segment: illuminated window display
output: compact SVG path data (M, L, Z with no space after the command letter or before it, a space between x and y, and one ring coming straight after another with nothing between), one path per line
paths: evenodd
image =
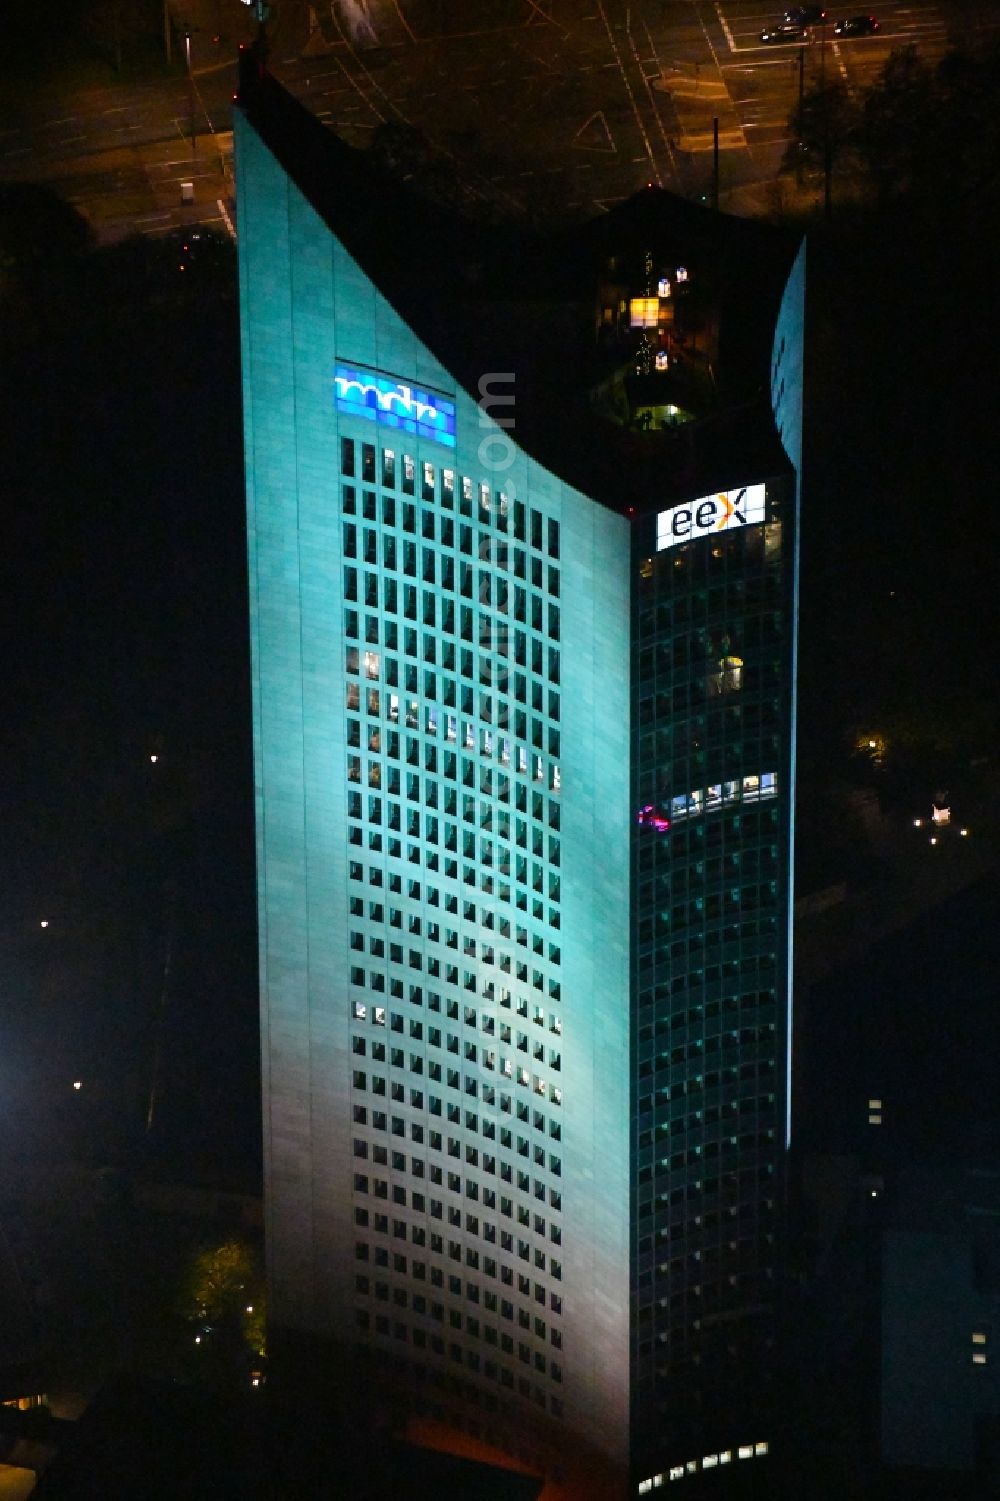
M368 231L393 193L369 188L350 152L265 77L250 85L236 117L259 889L267 1230L273 1346L319 1341L345 1393L379 1391L400 1431L423 1443L459 1434L536 1470L572 1472L573 1495L614 1498L653 1476L728 1463L735 1439L758 1431L739 1406L756 1381L773 1318L787 1132L788 935L793 792L796 476L763 406L764 456L748 472L741 448L709 471L639 464L640 446L674 440L638 420L649 393L627 385L646 330L674 312L668 370L649 353L650 380L686 379L710 279L687 245L633 246L627 271L596 250L590 288L613 376L608 385L632 412L594 420L609 451L585 464L539 435L547 384L514 383L513 417L492 418L486 393L507 377L455 366L469 341L440 339L448 304L422 305L414 288L449 284L413 273ZM785 258L773 308L791 359L801 293ZM779 418L792 425L791 376L784 369ZM473 300L471 324L484 339L485 309ZM716 1430L711 1402L725 1402L728 1427ZM357 1400L359 1432L376 1405Z

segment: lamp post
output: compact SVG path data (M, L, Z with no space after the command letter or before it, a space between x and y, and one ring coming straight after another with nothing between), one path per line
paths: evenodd
M185 29L184 37L186 65L187 69L189 89L189 107L191 150L192 157L196 156L195 113L195 96L191 54L191 34L190 29Z

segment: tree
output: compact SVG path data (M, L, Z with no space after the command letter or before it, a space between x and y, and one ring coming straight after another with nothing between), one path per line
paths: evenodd
M866 91L854 134L855 147L882 199L906 189L919 176L936 129L937 117L934 72L920 56L916 47L911 44L893 50L872 86Z
M183 1311L190 1325L194 1326L194 1342L197 1347L196 1369L207 1381L227 1383L244 1379L250 1367L265 1354L265 1305L263 1279L257 1255L249 1245L233 1240L201 1252L194 1258L183 1292Z
M783 164L784 170L800 173L804 170L823 175L824 199L827 216L830 212L833 168L836 162L851 153L858 116L857 108L845 85L839 81L823 81L808 89L790 117L789 126L793 139L786 151Z

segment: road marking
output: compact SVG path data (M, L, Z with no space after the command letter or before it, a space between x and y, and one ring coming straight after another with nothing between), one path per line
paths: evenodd
M772 66L777 66L789 69L790 62L788 58L773 58L762 59L749 65L736 63L721 65L722 71L736 71L752 73L761 67ZM796 66L793 62L790 66Z
M853 95L854 91L838 44L835 39L831 44L832 50L849 95Z
M223 221L231 239L236 240L236 231L224 201L221 198L216 200Z
M649 139L638 108L634 93L628 79L614 35L603 6L599 0L598 13L601 17L609 40L641 135L653 176L657 184L662 187L662 182Z
M722 28L731 51L735 52L737 49L732 32L717 0L716 1L715 8Z
M645 88L649 108L654 119L670 165L671 172L676 178L676 164L670 139L664 127L651 82L640 59L634 35L629 27L628 32L629 44ZM657 71L654 76L662 76L662 71L659 66L654 43L648 27L643 19L648 44L653 53L652 60L656 66Z
M617 154L617 147L603 111L597 111L587 119L574 135L573 142L576 148L610 154ZM596 133L600 138L600 132L604 131L602 144L589 144L580 140L581 135L595 122L600 122Z

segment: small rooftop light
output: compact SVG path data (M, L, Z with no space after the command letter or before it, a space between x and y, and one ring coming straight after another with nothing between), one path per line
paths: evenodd
M967 828L961 828L959 831L961 837L968 837L969 832Z
M82 1081L78 1080L74 1080L72 1088L73 1086L74 1091L80 1091L82 1088Z
M49 925L49 920L45 919L40 921L40 927L45 930Z
M915 818L913 821L913 826L916 828L920 828L923 824L923 820L919 818Z
M151 754L149 758L151 764L156 764L159 758L157 754Z
M931 836L929 839L929 844L934 846L938 843L936 836Z

